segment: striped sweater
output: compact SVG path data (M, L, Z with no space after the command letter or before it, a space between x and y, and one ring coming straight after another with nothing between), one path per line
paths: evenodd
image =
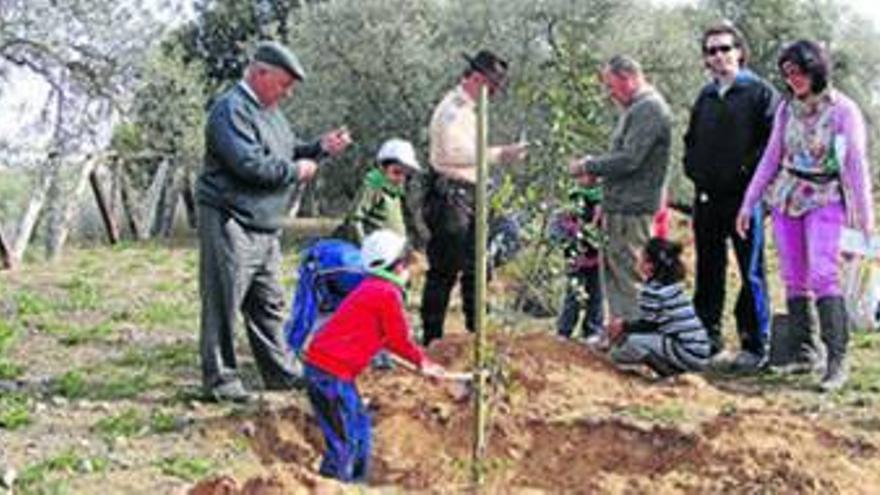
M684 284L680 282L667 285L663 285L656 281L648 281L643 287L639 295L640 319L624 323L624 333L659 333L665 337L663 348L664 355L682 370L698 371L705 367L710 356L710 344L707 333L696 315L692 302L684 290Z

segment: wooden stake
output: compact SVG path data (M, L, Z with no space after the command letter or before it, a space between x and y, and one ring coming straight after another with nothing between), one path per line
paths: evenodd
M475 199L475 227L476 231L475 262L475 294L474 309L475 341L474 352L475 416L472 468L473 482L478 486L483 484L485 471L484 462L486 447L486 424L487 420L486 377L483 371L485 367L486 345L485 308L487 277L486 252L487 238L487 214L488 146L487 142L488 128L487 114L488 108L487 87L481 86L478 104L477 137L477 179Z

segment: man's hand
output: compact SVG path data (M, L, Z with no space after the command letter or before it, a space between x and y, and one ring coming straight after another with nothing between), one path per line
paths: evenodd
M314 177L316 173L318 168L318 164L314 160L308 159L301 159L294 162L297 168L298 172L298 181L307 181Z
M585 163L589 160L589 156L581 158L574 158L570 160L568 167L568 171L570 175L574 176L578 176L582 175L586 173L585 168Z
M500 156L500 161L503 163L509 163L521 161L528 155L528 142L518 142L505 145L502 146Z
M332 156L336 156L347 148L352 142L351 136L345 127L341 127L327 132L321 136L320 140L321 148L326 152Z

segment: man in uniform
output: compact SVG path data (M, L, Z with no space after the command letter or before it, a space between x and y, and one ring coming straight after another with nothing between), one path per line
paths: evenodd
M433 113L429 127L429 159L431 170L423 215L430 232L427 253L429 266L421 306L424 345L442 337L449 296L457 280L461 277L463 306L468 331L474 331L475 237L475 187L477 168L477 125L476 104L481 88L486 87L490 98L502 93L507 80L507 62L488 50L482 50L473 57L465 57L468 64L457 86L447 93ZM510 163L524 159L526 152L525 142L488 147L488 163Z
M203 384L206 394L215 400L248 401L251 396L241 383L233 345L237 311L243 312L248 339L265 387L270 390L289 389L299 383L281 331L284 315L284 296L279 280L281 255L279 237L294 185L312 178L318 169L317 159L342 152L351 142L345 129L332 130L313 143L303 144L294 135L278 105L306 75L296 55L276 42L260 42L242 80L220 97L211 108L206 127L206 150L203 169L195 187L199 208L201 325L200 350Z

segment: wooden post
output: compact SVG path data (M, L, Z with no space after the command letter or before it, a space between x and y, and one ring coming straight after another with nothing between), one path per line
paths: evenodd
M485 308L487 281L486 249L487 243L487 192L488 170L487 120L488 102L486 86L481 86L478 104L477 137L477 179L475 199L475 227L476 231L475 262L475 290L474 313L475 336L474 357L475 409L474 440L472 462L472 474L475 485L479 486L483 484L485 474L484 461L486 449L486 426L488 410L486 401L485 350L486 345Z
M110 244L115 246L119 241L119 230L115 218L112 213L97 174L97 169L91 171L89 178L92 190L99 208L100 212Z
M14 265L13 258L11 254L10 247L5 238L3 234L2 230L0 230L0 259L2 259L2 265L4 269L13 269Z

